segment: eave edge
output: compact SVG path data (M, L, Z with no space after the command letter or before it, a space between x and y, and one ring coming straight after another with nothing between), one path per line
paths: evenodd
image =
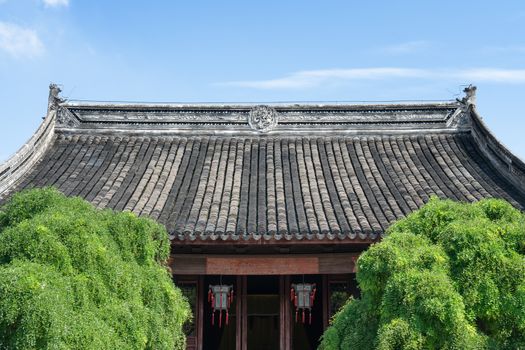
M50 109L43 121L37 130L29 140L12 156L0 166L0 200L4 198L14 187L33 167L42 157L47 150L52 141L55 134L55 128L56 110Z
M504 145L497 139L487 126L478 112L475 106L471 106L472 130L472 136L481 152L504 178L512 184L521 194L525 195L525 162L515 155Z

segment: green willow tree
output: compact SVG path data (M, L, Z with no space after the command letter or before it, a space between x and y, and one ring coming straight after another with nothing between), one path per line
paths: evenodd
M322 338L321 349L379 349L383 350L404 349L410 350L425 349L525 349L525 216L505 201L490 199L471 204L460 203L432 198L427 205L392 226L384 240L374 245L359 258L357 278L362 295L359 299L350 299L334 318Z
M175 288L165 265L169 252L169 243L165 229L151 220L137 217L130 212L118 213L108 210L97 210L80 198L67 198L53 188L26 191L15 195L0 211L0 349L184 349L186 343L181 327L191 315L186 301L179 290Z

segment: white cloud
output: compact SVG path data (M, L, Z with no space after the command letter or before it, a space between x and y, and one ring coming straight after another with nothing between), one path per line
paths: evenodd
M42 0L42 1L46 7L53 7L66 6L66 8L69 4L69 0ZM7 2L9 0L0 0L0 4Z
M331 69L302 71L290 74L283 77L269 80L249 81L236 81L221 83L218 85L263 89L299 89L316 87L325 85L349 82L353 81L372 80L401 79L401 78L412 79L441 80L461 80L467 82L487 82L510 83L525 83L525 69L511 69L483 68L456 70L450 69L430 69L408 68L382 67L375 67L371 68Z
M479 81L496 82L503 83L525 83L525 69L508 69L486 68L479 68L477 69L471 69L465 70L458 72L459 76L466 80Z
M69 4L69 0L43 0L44 3L46 7L53 7L66 6L66 8Z
M4 22L0 22L0 51L4 51L15 57L34 57L42 54L44 50L44 46L39 38L37 33L34 30L26 28L10 23Z
M426 72L418 69L382 67L378 68L334 69L318 70L302 71L291 74L281 78L257 81L239 81L222 83L225 85L254 88L268 89L283 88L303 88L312 87L336 81L342 81L370 79L382 79L396 77L418 77L425 74Z

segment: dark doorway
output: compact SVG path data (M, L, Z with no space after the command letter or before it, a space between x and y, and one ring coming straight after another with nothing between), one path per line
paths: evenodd
M203 349L232 350L236 350L236 326L237 322L236 305L235 299L231 306L229 312L229 316L228 325L225 324L225 313L222 314L222 323L220 328L219 325L219 313L215 312L215 320L214 325L211 324L212 316L212 309L209 303L205 299L204 303L203 314ZM206 296L210 285L216 285L221 284L221 277L217 276L208 276L204 278L204 283L203 288ZM230 285L234 285L234 291L237 292L236 278L232 276L222 276L222 284ZM238 298L236 294L234 298Z
M307 275L303 276L291 276L291 283L315 283L317 288L315 299L312 310L312 321L310 325L309 320L309 316L306 312L305 323L302 322L302 314L298 313L298 319L296 322L295 314L295 310L292 304L292 349L297 350L314 350L318 348L320 338L323 332L323 298L322 277L318 275Z
M247 345L249 350L258 350L279 349L280 333L280 315L279 276L247 276L247 310Z

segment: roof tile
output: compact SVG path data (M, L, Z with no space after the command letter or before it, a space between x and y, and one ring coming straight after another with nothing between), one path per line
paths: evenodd
M375 239L386 230L389 224L423 205L433 195L468 201L489 197L503 197L519 208L524 208L525 200L482 156L471 135L465 134L436 134L427 135L367 136L288 136L284 137L220 136L153 136L146 138L131 136L115 136L57 135L42 160L17 188L53 185L65 193L84 197L98 207L130 210L157 219L166 226L171 235L179 239L198 240L204 239L221 240L271 239L288 241L294 239Z

